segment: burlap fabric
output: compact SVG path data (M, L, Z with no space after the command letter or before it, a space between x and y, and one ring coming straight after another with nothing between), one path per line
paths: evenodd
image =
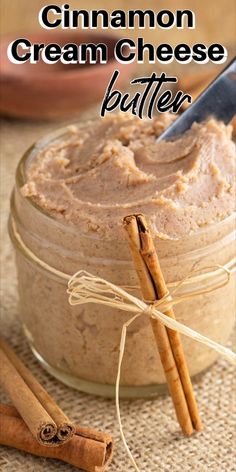
M164 396L151 400L121 401L121 414L128 443L142 471L149 472L159 471L178 472L231 472L236 471L235 455L236 425L235 369L221 358L206 374L196 381L194 385L202 417L205 427L204 432L189 439L183 437L180 432L169 396ZM1 332L11 343L20 357L69 416L84 425L111 432L114 436L115 446L114 460L109 469L112 472L128 472L133 470L125 453L118 431L114 401L83 394L65 386L47 374L37 362L25 341L17 315L17 290L12 247L7 232L7 223L9 208L9 197L14 181L14 174L17 162L26 148L42 135L61 125L57 123L36 123L7 120L2 120L1 135L1 266ZM5 472L76 472L74 468L60 462L36 457L5 447L0 447L0 471ZM7 401L6 396L0 390L0 401Z

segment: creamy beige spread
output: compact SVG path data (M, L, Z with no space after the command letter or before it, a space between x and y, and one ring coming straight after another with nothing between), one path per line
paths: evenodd
M156 142L156 138L171 121L171 116L164 114L160 118L141 120L133 116L117 115L84 124L79 130L70 128L62 141L54 142L41 152L28 169L27 182L23 189L24 195L30 196L45 210L57 218L63 218L70 224L79 225L80 229L101 233L107 236L111 235L117 227L121 227L122 217L133 212L143 212L148 217L154 231L164 238L179 238L222 218L233 212L235 204L235 146L231 138L232 131L230 126L226 126L211 119L201 124L194 124L189 132L174 142Z
M197 277L186 282L182 289L184 294L215 285L218 279L209 266L217 264L230 264L235 252L233 237L235 223L231 216L235 206L235 148L231 136L231 127L210 119L204 123L193 125L190 131L174 142L156 142L156 138L173 118L165 114L150 121L124 115L112 115L105 118L69 127L60 134L37 144L25 164L26 183L19 189L17 183L12 210L17 227L25 244L43 261L70 276L82 268L119 285L134 286L138 284L122 223L123 216L136 212L143 212L151 225L161 265L166 280L171 288L188 275L195 265L208 268L203 279ZM66 280L40 268L16 245L19 279L20 313L28 337L35 350L59 378L79 388L98 393L101 389L88 386L84 381L102 384L115 384L122 324L130 318L129 313L95 304L87 304L73 307L69 306ZM225 345L234 321L235 302L234 293L234 276L229 284L213 292L196 297L174 307L178 321ZM165 379L149 320L144 315L129 327L121 379L122 386L146 386L164 383ZM191 374L197 374L209 366L216 358L216 353L183 336L184 347ZM134 294L141 298L140 290L135 290Z

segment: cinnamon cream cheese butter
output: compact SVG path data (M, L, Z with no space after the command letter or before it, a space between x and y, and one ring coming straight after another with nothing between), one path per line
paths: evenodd
M112 394L116 375L120 337L122 325L130 317L127 313L97 305L70 306L66 292L67 276L83 269L119 285L128 287L141 297L136 274L132 264L122 224L123 217L132 213L144 213L150 225L165 278L170 287L174 287L197 266L199 273L188 278L181 289L182 293L189 293L205 286L212 286L226 275L217 265L224 265L234 273L235 191L235 145L232 139L232 128L212 119L200 124L195 123L189 131L173 142L156 142L156 138L173 118L166 114L152 120L138 118L120 114L68 127L41 140L23 158L18 168L10 221L10 233L15 244L19 279L20 313L27 336L35 353L48 370L67 383L83 390L108 395ZM152 395L165 381L149 321L142 317L129 330L121 380L124 396ZM191 299L175 307L176 319L213 339L224 344L228 338L234 321L234 274L225 287ZM195 375L208 367L217 358L215 353L189 339L182 339L191 374ZM12 221L25 245L42 260L65 276L53 274L45 268L39 267L15 240Z
M231 130L213 120L200 125L195 124L189 132L175 142L161 142L157 144L155 140L165 125L170 121L170 117L148 121L120 115L112 116L107 119L85 124L80 132L72 128L62 142L54 143L46 149L42 150L27 171L27 182L22 189L24 196L31 196L38 205L53 216L74 226L79 225L80 230L92 232L111 237L121 228L122 217L131 212L142 211L148 216L155 232L166 238L179 238L208 224L223 218L234 210L234 170L235 147L230 138Z

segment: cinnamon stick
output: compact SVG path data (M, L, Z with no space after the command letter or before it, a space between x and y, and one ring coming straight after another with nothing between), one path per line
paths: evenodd
M69 442L62 444L55 448L49 448L46 446L39 444L37 440L33 437L31 433L15 408L7 405L0 404L0 421L1 425L0 432L0 444L3 445L13 447L32 454L43 457L57 459L72 465L87 472L102 472L106 470L112 459L113 445L111 436L107 434L88 428L82 428L76 425L76 432Z
M172 350L183 388L194 429L198 431L202 430L202 423L198 411L197 403L195 398L187 364L186 361L180 335L177 331L166 328ZM153 280L158 298L159 299L165 296L168 292L164 277L162 272L157 254L152 237L148 228L144 215L138 215L139 232L141 240L141 254L147 266ZM163 312L168 316L175 319L173 307Z
M49 446L53 446L58 445L70 439L74 433L75 428L73 424L57 405L52 398L35 378L28 368L23 364L10 347L3 339L0 339L0 384L9 396L24 420L33 435L39 443Z
M164 325L158 320L151 319L151 324L169 389L173 402L178 420L183 432L187 435L191 435L194 428L198 430L202 428L200 419L197 410L196 402L193 393L191 381L188 372L179 335L175 336L176 331L166 329ZM124 227L127 232L131 251L134 263L140 282L142 293L145 300L154 301L162 297L166 294L163 284L164 280L150 233L143 215L132 215L124 218ZM182 384L182 374L184 378ZM172 309L172 317L174 316Z

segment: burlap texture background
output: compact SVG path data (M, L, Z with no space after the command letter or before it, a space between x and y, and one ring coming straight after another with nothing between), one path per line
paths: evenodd
M211 369L194 384L198 402L205 427L204 432L187 439L181 435L174 413L170 398L166 396L150 400L121 401L121 414L128 443L142 471L149 472L191 472L236 472L235 453L236 427L235 369L221 358ZM44 134L61 125L57 123L37 123L2 120L1 143L1 271L1 333L12 345L19 355L68 415L74 420L84 425L111 432L115 439L115 450L113 462L109 469L112 472L128 472L133 470L128 460L119 436L114 401L83 394L67 387L50 377L40 366L31 352L22 334L17 315L17 290L12 247L7 232L7 223L9 208L9 197L14 181L14 173L18 160L29 145ZM5 472L75 472L75 468L53 460L37 458L6 447L0 447L0 471ZM8 400L0 390L0 401Z

